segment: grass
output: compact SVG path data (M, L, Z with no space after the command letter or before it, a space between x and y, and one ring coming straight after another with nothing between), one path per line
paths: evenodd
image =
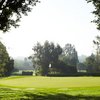
M24 76L11 76L13 77L4 78L0 79L0 100L19 100L100 100L100 77L42 77Z
M0 85L8 87L24 88L62 88L77 87L96 87L100 86L100 77L41 77L25 76L14 76L12 77L4 78L0 80Z

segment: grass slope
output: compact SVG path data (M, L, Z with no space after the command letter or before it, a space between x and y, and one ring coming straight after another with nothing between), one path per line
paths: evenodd
M79 99L86 100L100 100L100 77L42 77L24 76L19 76L15 77L11 77L5 78L0 79L0 100L6 100L7 97L7 100L12 100L10 99L17 100L81 100Z

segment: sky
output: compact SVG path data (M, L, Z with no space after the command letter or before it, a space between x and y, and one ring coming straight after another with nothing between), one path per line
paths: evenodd
M15 29L13 28L8 32L4 34L1 34L1 38L0 38L6 46L10 56L13 57L23 56L26 57L30 56L33 52L32 49L33 47L37 42L44 43L45 40L47 40L51 42L57 43L61 45L62 48L63 46L64 48L65 44L70 43L73 45L75 45L75 47L78 53L78 55L89 55L93 52L94 52L93 44L92 40L93 41L98 34L99 36L99 32L96 28L96 24L90 22L95 18L93 14L91 13L94 9L93 5L91 4L86 4L88 3L84 0L41 0L41 3L38 3L37 6L33 7L32 13L31 11L28 15L29 16L23 16L20 23L20 27Z

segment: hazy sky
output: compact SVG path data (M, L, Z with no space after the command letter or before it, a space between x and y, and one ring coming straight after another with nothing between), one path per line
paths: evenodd
M2 40L6 45L9 53L11 57L24 56L30 56L31 53L32 55L32 48L37 41L41 42L42 44L46 39L55 43L59 43L63 48L65 44L70 43L74 45L75 45L77 52L78 50L78 55L84 54L85 55L90 55L93 50L93 44L92 42L96 35L100 33L99 32L96 28L95 24L91 23L91 22L94 18L94 16L90 13L92 12L94 8L93 8L92 4L86 4L88 3L84 0L41 0L41 3L37 4L37 6L33 8L33 10L27 17L23 17L20 23L20 27L16 29L11 28L13 29L11 31L7 33L2 35Z

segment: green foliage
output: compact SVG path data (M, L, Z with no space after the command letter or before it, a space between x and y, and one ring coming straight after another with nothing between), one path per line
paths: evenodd
M90 2L92 2L93 6L94 4L95 10L94 9L93 13L95 16L95 20L93 20L94 24L95 22L97 26L97 30L98 28L100 31L100 0L85 0L89 3Z
M85 63L87 67L87 72L96 72L96 68L95 63L96 65L95 55L93 54L90 55L92 56L87 57Z
M77 66L78 61L78 57L77 52L74 46L70 44L66 44L64 48L63 49L63 60L67 65L76 66Z
M92 63L94 63L93 66L95 67L94 71L99 72L100 72L100 37L98 36L97 35L96 40L93 41L94 44L96 48L95 51L94 60L96 60ZM93 59L93 56L92 57Z
M11 75L11 74L14 69L14 60L9 58L8 62L5 67L6 71L4 74L6 75L4 76L8 76Z
M10 74L10 73L13 69L14 64L14 60L12 58L11 60L6 50L6 48L0 41L0 76L6 76Z
M87 62L86 64L87 60L86 62L84 61L83 63L81 62L78 63L77 68L78 72L86 72L87 70Z
M33 75L33 71L22 71L22 75Z
M59 73L60 74L75 73L77 72L77 68L76 68L78 63L78 59L77 50L76 52L75 47L70 44L66 44L64 48L62 49L59 44L55 45L53 45L55 44L51 42L50 44L49 41L44 41L46 42L42 45L39 43L35 44L37 45L33 47L34 52L33 56L29 57L32 58L33 65L36 73L40 75L48 75L48 71L50 76L50 74L57 74Z
M85 62L84 63L87 67L87 72L94 73L100 73L100 37L98 36L97 35L96 40L93 41L95 49L95 53L90 55L91 56L87 57Z
M33 60L33 65L35 68L35 70L37 70L42 74L40 75L44 75L43 76L48 74L49 66L49 64L53 64L52 65L58 61L59 56L62 52L62 48L57 44L55 47L54 43L51 42L50 44L48 41L45 41L44 45L42 45L39 43L38 42L36 46L34 46L33 51L34 49L34 54L32 58L33 59L32 62Z
M78 55L77 55L77 52L74 46L70 44L66 44L65 47L63 49L62 55L61 54L59 59L60 59L60 61L62 61L63 63L65 63L63 64L64 65L64 67L62 66L61 69L63 69L63 71L64 73L76 73L77 72L77 65L79 61L78 61ZM65 65L64 64L65 64Z
M30 12L32 8L31 6L36 6L36 3L40 1L36 0L0 0L0 30L2 30L4 32L8 31L11 27L11 26L15 27L15 28L19 26L18 23L20 21L22 14L27 15L27 12Z

